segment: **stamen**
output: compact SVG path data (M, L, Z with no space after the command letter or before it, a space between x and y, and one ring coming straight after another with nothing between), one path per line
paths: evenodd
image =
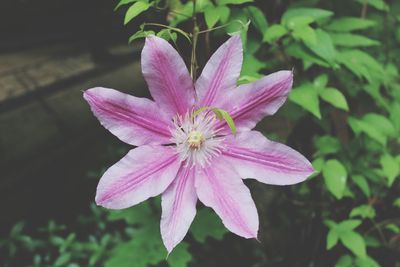
M188 113L183 117L179 115L173 119L174 127L171 131L172 135L172 142L176 143L176 148L182 162L186 160L187 164L192 166L197 165L203 167L210 163L212 158L219 155L223 147L223 137L219 137L216 125L217 120L214 114L211 114L206 112L193 116L193 113Z

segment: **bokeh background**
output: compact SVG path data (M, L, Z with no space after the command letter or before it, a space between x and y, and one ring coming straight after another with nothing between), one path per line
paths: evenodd
M140 69L140 53L144 36L152 31L174 44L189 65L190 45L183 36L175 31L152 26L139 27L145 22L161 23L190 33L192 29L192 1L32 0L1 0L0 8L0 266L73 267L79 266L142 267L150 266L193 267L335 266L339 267L362 266L400 267L400 200L399 196L400 150L399 142L400 120L400 2L396 0L310 0L306 1L274 0L198 0L196 17L201 30L224 26L200 36L197 52L200 71L214 50L234 32L240 32L245 45L245 60L239 83L251 82L266 74L282 69L293 69L295 74L294 88L286 104L275 116L267 118L258 125L258 129L271 139L283 142L300 151L313 163L317 173L302 185L275 187L247 180L260 215L260 242L242 239L226 231L217 217L209 210L200 205L197 217L187 237L168 258L159 235L160 202L158 198L122 212L112 212L94 205L95 189L101 174L131 148L102 128L82 97L82 90L97 86L113 88L138 96L150 97ZM138 1L150 6L141 12L135 12Z

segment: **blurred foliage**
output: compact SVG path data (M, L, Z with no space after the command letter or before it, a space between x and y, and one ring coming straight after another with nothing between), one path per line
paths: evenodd
M291 126L288 142L310 153L315 168L318 172L302 184L286 188L274 203L274 217L268 218L261 217L261 223L270 220L273 226L261 231L260 241L271 242L266 231L281 233L272 246L261 244L251 247L256 257L245 266L334 266L339 267L400 266L400 200L399 196L400 152L399 140L400 122L400 2L395 0L313 0L291 1L215 0L179 1L141 0L121 0L116 3L116 10L125 14L124 25L134 20L145 21L128 41L132 42L152 33L172 42L177 48L190 47L192 40L193 21L195 17L199 28L199 41L202 48L197 54L208 58L217 45L226 39L226 34L240 33L244 44L244 63L239 83L251 82L266 74L284 68L295 70L295 84L288 101L278 115ZM202 260L190 249L198 244L208 245L212 239L223 239L225 231L219 219L205 208L200 209L187 238L167 257L159 232L159 200L154 200L120 212L112 212L93 207L90 215L80 218L79 224L88 231L84 234L75 233L51 221L48 226L29 235L25 233L23 223L16 224L11 230L9 237L0 241L1 254L9 256L4 266L11 266L21 252L32 256L25 266L97 266L118 267L160 265L167 264L172 267L196 266ZM308 137L299 139L299 133ZM202 266L217 266L210 263Z

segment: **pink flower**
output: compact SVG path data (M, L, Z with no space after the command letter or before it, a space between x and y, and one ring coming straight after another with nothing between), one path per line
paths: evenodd
M251 129L265 116L274 114L285 101L292 85L292 71L281 71L268 75L253 83L236 86L242 63L242 44L239 36L233 36L216 51L206 65L200 77L194 84L181 57L168 42L155 36L149 36L146 40L142 55L142 71L154 101L125 94L112 89L95 88L84 91L84 97L90 105L91 109L103 126L124 142L138 147L129 151L127 155L105 172L97 186L96 203L110 209L123 209L137 204L149 198L162 194L162 207L161 232L164 244L169 252L184 238L196 214L196 204L198 199L206 206L211 207L219 216L228 230L245 238L257 238L259 222L257 211L249 190L242 181L243 178L253 178L266 184L283 185L295 184L304 181L313 171L311 164L304 156L287 146L269 140L260 133ZM228 112L234 120L238 134L234 136L225 121L217 120L212 112L205 111L197 115L193 115L193 111L205 106L220 108Z

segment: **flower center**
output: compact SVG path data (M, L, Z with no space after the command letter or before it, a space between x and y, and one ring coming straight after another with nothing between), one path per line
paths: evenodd
M217 135L218 131L216 128L216 124L217 120L214 114L204 113L193 115L192 113L188 113L184 116L176 116L173 121L174 123L174 127L171 131L172 137L171 141L176 144L176 148L182 162L186 160L186 164L193 166L198 164L202 167L206 166L210 162L212 158L220 154L223 147L223 137Z
M203 134L200 132L193 130L195 131L191 131L188 136L188 141L190 148L197 149L199 149L202 144L205 140Z

